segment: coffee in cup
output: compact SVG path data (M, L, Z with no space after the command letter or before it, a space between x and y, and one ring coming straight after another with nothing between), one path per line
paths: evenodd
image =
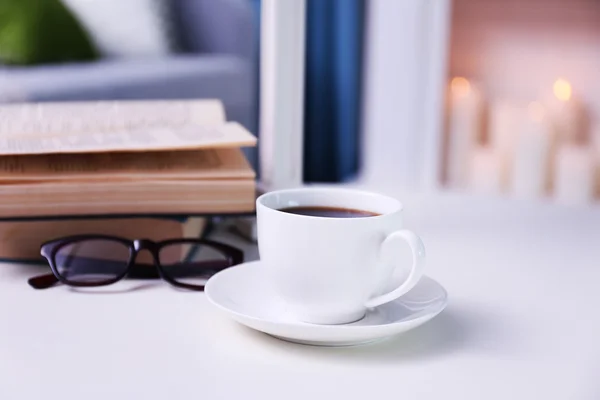
M318 217L341 218L358 218L379 215L369 211L334 207L308 206L310 207L292 207L280 209L280 211L300 215Z

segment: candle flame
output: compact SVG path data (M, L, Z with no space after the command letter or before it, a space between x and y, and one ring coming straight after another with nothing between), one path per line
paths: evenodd
M567 80L563 79L557 79L554 84L553 88L554 94L559 100L564 101L568 101L571 97L572 93L572 89L571 85Z
M533 121L540 122L544 119L545 110L542 104L538 102L531 102L528 106L527 111L529 116Z
M468 94L471 90L471 85L469 81L465 78L463 77L456 77L452 79L451 84L451 92L459 96L464 96Z

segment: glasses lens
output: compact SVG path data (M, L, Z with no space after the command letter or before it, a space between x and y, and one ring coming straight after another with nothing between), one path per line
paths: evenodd
M126 272L130 255L128 246L121 242L104 239L88 239L67 244L59 248L55 255L55 264L59 274L64 278L73 283L92 284L99 284L114 280Z
M180 242L162 247L159 253L159 260L165 275L180 283L196 286L201 289L208 279L215 273L232 265L228 256L221 250L207 244L200 244L196 242Z

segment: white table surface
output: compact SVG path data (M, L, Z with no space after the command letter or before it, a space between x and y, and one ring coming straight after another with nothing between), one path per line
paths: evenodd
M490 400L521 399L600 399L600 260L600 211L502 201L466 201L458 195L432 198L411 197L406 202L408 225L421 234L428 252L428 274L444 285L450 294L449 307L438 317L412 332L377 344L353 348L320 348L291 344L254 332L229 320L209 305L203 294L176 290L161 282L147 283L128 281L94 292L81 292L63 286L37 292L26 285L26 278L38 274L39 268L10 264L0 265L0 399L241 399L360 399L373 398Z

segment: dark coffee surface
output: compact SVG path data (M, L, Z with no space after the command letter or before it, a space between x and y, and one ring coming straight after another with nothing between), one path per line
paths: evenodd
M377 216L379 214L368 211L362 210L344 208L332 207L310 206L304 206L302 207L292 207L280 209L280 211L293 214L318 217L341 218L357 218Z

